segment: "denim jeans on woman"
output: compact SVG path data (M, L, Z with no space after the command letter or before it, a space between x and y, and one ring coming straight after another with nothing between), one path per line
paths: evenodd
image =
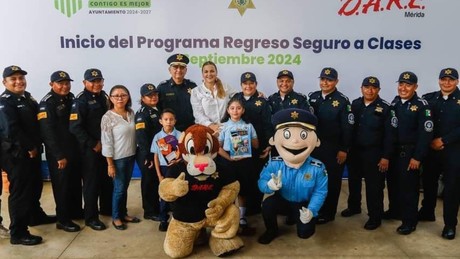
M135 156L131 156L129 157L123 158L115 160L114 161L116 172L113 182L112 210L112 217L115 221L115 219L124 219L125 216L127 216L127 192L129 184L131 179L134 166Z

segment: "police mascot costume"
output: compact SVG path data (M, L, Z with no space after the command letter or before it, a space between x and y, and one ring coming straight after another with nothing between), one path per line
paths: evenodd
M201 125L192 125L181 136L179 142L179 150L184 160L175 164L169 169L165 179L160 182L159 189L160 197L171 204L173 216L167 231L164 243L164 250L167 255L174 258L186 257L192 253L194 244L207 239L206 227L212 227L209 239L209 245L213 253L217 256L229 255L244 246L243 241L236 235L239 227L239 210L234 203L239 191L239 183L231 172L227 172L224 168L218 168L213 159L218 155L219 143L216 137L212 135L213 131L209 128Z
M302 109L293 108L279 111L273 115L272 122L275 127L275 135L268 141L271 145L276 147L280 157L274 157L266 164L261 173L258 182L259 188L265 195L262 205L262 214L266 230L257 241L262 244L268 244L278 236L277 214L287 215L286 224L291 225L296 224L298 237L305 239L315 234L315 225L318 212L325 200L327 193L327 175L325 167L319 160L309 157L313 150L321 144L316 134L317 119L315 115Z

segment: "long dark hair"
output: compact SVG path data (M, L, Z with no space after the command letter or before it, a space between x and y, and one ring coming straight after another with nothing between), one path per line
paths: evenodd
M128 89L123 85L116 85L111 88L109 95L111 97L114 90L121 89L127 93L129 98L127 104L126 102L125 108L127 111L132 112L131 105L132 107L132 102L130 93ZM113 109L114 107L114 105L111 99L110 100L109 109Z
M245 111L242 115L240 119L246 123L249 123L249 121L246 114L246 110L244 104L242 100L236 97L232 97L227 104L226 109L225 115L223 117L221 121L222 123L227 122L230 118L230 114L229 116L228 110L229 106L233 103L236 102L242 106Z

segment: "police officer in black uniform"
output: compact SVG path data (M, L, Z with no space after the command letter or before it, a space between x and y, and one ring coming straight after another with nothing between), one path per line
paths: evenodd
M423 180L424 198L422 202L422 207L419 212L419 220L425 220L434 221L435 217L434 210L436 205L438 181L441 172L443 175L444 188L443 199L443 204L444 228L441 234L443 238L451 240L455 238L458 212L460 199L460 166L458 162L460 155L460 91L458 87L459 79L459 75L457 70L453 68L446 68L441 70L439 77L439 82L440 90L435 92L424 95L431 108L435 126L429 154L424 164L424 168L422 176Z
M40 127L40 132L45 145L46 157L50 174L54 198L56 204L57 224L57 228L69 232L75 232L80 230L80 226L76 224L71 220L74 215L82 213L82 200L80 162L77 148L78 144L74 135L69 132L69 117L74 95L70 92L72 79L70 78L69 74L63 71L57 71L51 74L50 81L51 91L40 101L39 108L38 119Z
M394 111L390 108L390 104L379 97L380 85L378 78L372 76L364 78L361 88L362 96L352 102L351 107L355 120L355 124L353 132L352 144L347 161L348 171L348 184L349 188L348 207L340 213L344 217L349 217L353 215L361 213L361 200L362 178L365 178L366 198L369 220L365 223L364 228L368 230L373 230L377 228L381 225L381 219L383 212L385 173L388 169L391 156L394 149L394 140L397 121Z
M102 90L104 85L104 79L100 70L95 68L85 70L83 83L85 88L82 92L78 94L74 100L71 111L69 128L71 133L75 135L79 143L82 165L83 189L85 220L85 224L95 230L104 230L106 227L104 223L99 220L98 211L98 198L99 196L100 213L104 215L111 215L112 197L113 186L112 180L108 175L108 166L105 158L101 153L101 127L100 125L102 117L108 109L109 96Z
M191 90L197 86L196 83L185 78L187 70L187 65L189 62L189 58L182 54L174 54L168 58L167 62L169 65L169 71L172 77L168 80L163 81L158 85L159 97L159 106L160 110L168 108L174 110L177 122L175 128L180 131L183 131L195 123L195 121L191 104L190 99Z
M422 161L427 154L428 150L433 134L433 123L431 115L431 111L426 100L418 97L416 91L418 78L413 72L402 72L398 80L398 94L391 104L395 111L398 122L396 138L396 150L394 158L391 161L391 167L389 172L396 181L397 187L397 193L396 202L400 208L402 223L397 229L397 232L402 235L407 235L416 230L419 195L420 167Z
M247 215L259 213L261 209L262 193L258 190L257 183L260 173L265 163L267 162L271 147L268 142L269 138L273 137L274 131L271 121L271 110L267 100L261 96L257 89L257 80L255 74L251 72L246 72L241 75L241 87L242 91L234 95L233 98L238 98L244 105L245 111L245 115L248 120L254 127L256 131L259 143L259 149L252 149L252 157L254 160L254 168L250 180L253 192L248 195L247 200Z
M151 144L154 136L163 128L159 122L160 112L157 106L159 99L158 91L153 84L148 83L143 85L140 90L141 98L141 106L135 115L136 127L136 138L137 146L136 157L137 163L141 172L141 186L142 204L144 211L144 218L159 221L159 199L158 188L159 182L153 162L153 155L150 151Z
M338 78L338 72L333 68L327 67L322 69L320 76L320 86L321 90L309 94L309 101L318 119L318 123L317 134L322 144L312 152L312 156L325 164L328 174L328 194L326 200L321 209L318 217L317 224L324 224L335 219L341 187L343 171L351 141L354 119L351 109L350 103L347 97L337 90Z
M53 222L41 209L39 200L41 196L42 188L41 169L41 140L39 134L39 126L37 120L38 103L34 100L29 92L25 91L27 84L25 76L28 73L19 67L14 65L5 68L3 72L3 83L6 89L0 97L1 148L2 165L7 174L10 185L9 205L11 244L34 245L41 243L42 237L29 234L27 225L33 220L34 225Z
M305 95L298 93L293 90L294 84L294 77L292 72L288 70L283 70L278 73L277 80L277 84L279 91L269 96L268 99L272 114L284 109L291 108L297 108L307 110L313 113L307 98Z

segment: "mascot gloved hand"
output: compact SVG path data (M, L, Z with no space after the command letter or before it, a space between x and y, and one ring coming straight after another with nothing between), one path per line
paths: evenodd
M308 111L294 108L279 111L273 115L272 122L275 127L275 135L268 140L278 151L280 157L274 157L266 164L261 173L258 182L259 190L264 193L265 198L262 203L262 213L266 230L259 238L258 243L267 244L273 241L278 235L277 213L287 214L296 223L298 238L308 238L315 233L315 225L318 212L325 200L327 193L327 175L324 164L309 155L321 143L316 134L317 117ZM279 211L279 208L286 208L285 211Z
M178 258L190 255L193 251L193 246L201 233L206 233L206 227L213 227L209 239L209 245L213 253L217 256L222 256L236 251L244 246L243 241L236 235L239 227L239 211L234 203L239 191L239 183L232 172L228 172L225 168L219 168L213 160L216 156L219 149L219 144L211 129L201 125L192 125L182 134L179 140L179 150L183 160L171 166L166 175L165 179L161 181L159 188L160 197L166 201L172 202L172 219L167 230L164 245L164 250L167 255L173 258Z

